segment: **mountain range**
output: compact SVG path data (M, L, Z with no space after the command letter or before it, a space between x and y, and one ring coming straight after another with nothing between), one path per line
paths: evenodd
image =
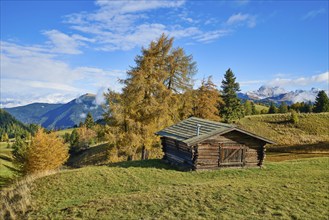
M95 121L101 119L104 112L103 106L96 104L96 95L87 93L65 104L32 103L28 105L4 109L18 120L26 124L38 124L48 129L63 129L72 127L84 121L89 111L91 113Z
M86 116L90 111L95 121L103 118L104 109L102 105L98 105L96 101L96 95L87 93L65 104L34 103L28 105L10 108L3 108L18 120L26 124L39 124L48 129L63 129L75 126L84 121ZM244 100L252 100L259 103L266 103L273 102L277 104L284 102L288 104L299 102L314 102L319 90L314 88L308 91L304 90L288 91L280 87L261 86L257 91L249 91L245 93L238 93L238 97Z
M258 90L254 91L249 91L245 93L238 93L238 97L242 99L248 100L252 100L257 102L264 103L274 102L275 104L279 104L282 102L286 102L284 103L290 104L298 102L314 102L317 95L320 90L315 88L313 88L310 90L303 90L287 91L284 89L280 87L261 86Z

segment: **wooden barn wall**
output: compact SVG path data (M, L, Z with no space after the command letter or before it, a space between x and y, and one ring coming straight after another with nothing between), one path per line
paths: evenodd
M164 154L164 159L168 160L170 162L177 164L179 164L192 167L193 165L192 157L193 153L191 147L188 147L185 143L178 141L165 137L164 137L162 138L161 138Z
M245 165L243 166L249 167L256 166L260 164L263 159L264 155L264 150L263 146L266 144L264 142L239 132L234 131L223 135L215 135L200 143L198 145L195 152L195 157L194 161L196 169L215 169L219 167L220 148L219 150L220 144L235 146L239 146L243 145L249 147L245 151Z
M266 143L263 141L243 133L237 131L233 131L223 135L225 137L232 140L233 139L246 146L250 149L247 150L246 157L246 166L254 166L261 165L265 157L265 149L264 147Z

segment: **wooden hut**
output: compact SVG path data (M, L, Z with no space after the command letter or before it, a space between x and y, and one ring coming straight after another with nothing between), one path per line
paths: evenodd
M183 167L194 170L205 169L214 169L230 167L251 167L262 166L265 155L265 144L274 144L274 142L265 138L246 131L239 128L234 125L216 122L194 117L192 117L166 128L156 133L157 135L161 136L161 140L164 154L164 159L170 162Z

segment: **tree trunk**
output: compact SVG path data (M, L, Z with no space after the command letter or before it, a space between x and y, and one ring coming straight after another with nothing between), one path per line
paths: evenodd
M141 160L147 160L148 158L148 152L145 147L146 146L142 146L142 151Z

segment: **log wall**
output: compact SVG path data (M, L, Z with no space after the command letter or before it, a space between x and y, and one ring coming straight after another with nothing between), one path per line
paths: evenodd
M171 163L175 164L189 168L193 168L193 152L192 148L187 146L185 143L174 140L166 137L162 137L161 140L163 148L164 156L163 160L164 159Z
M261 166L265 156L265 142L237 131L233 131L223 135L215 135L205 140L193 147L189 147L185 143L165 137L161 138L164 154L164 159L174 164L192 169L216 169L226 167L250 167ZM229 160L225 160L225 157L229 158ZM241 157L241 161L237 159Z

